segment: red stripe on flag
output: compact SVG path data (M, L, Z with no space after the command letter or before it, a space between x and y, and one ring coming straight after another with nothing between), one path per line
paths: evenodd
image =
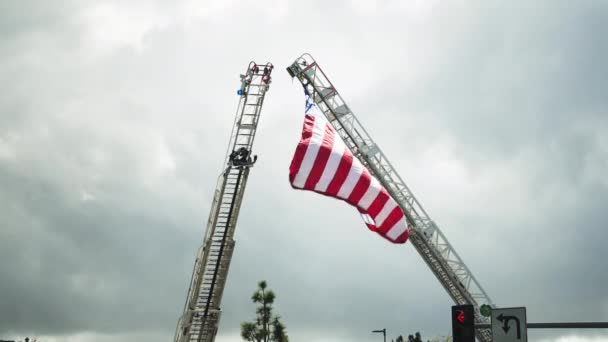
M378 231L382 234L386 234L404 215L402 210L400 206L396 206L391 212L383 223L379 228L378 226Z
M375 225L371 224L365 223L369 230L375 232L377 232L377 227Z
M353 190L348 198L348 202L356 206L360 200L367 190L371 182L371 176L368 171L364 168L362 173Z
M353 156L350 150L346 149L343 155L335 174L326 191L326 195L330 196L337 197L336 196L348 175L353 163Z
M312 133L314 125L314 116L306 115L304 121L302 134L302 138L297 147L289 169L289 178L290 182L293 186L294 179L298 172L300 168L306 152Z
M381 236L392 243L398 244L402 244L406 242L408 239L410 235L410 231L409 227L408 227L405 232L404 232L398 236L395 240L393 240L384 234L379 232L378 232L380 236Z
M389 196L387 192L384 188L382 188L368 209L368 213L371 217L375 219L382 209L388 200Z
M313 167L305 183L304 188L307 189L314 189L317 183L321 177L325 168L331 153L334 142L334 134L333 130L328 123L326 124L325 129L323 140L314 162Z

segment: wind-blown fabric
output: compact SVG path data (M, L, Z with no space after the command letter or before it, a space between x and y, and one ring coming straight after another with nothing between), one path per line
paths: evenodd
M340 199L356 207L359 211L369 229L379 234L393 243L406 243L410 233L408 223L402 209L373 175L369 171L352 153L332 126L311 99L307 96L305 116L301 139L297 147L290 166L289 178L292 188L313 191L328 196Z

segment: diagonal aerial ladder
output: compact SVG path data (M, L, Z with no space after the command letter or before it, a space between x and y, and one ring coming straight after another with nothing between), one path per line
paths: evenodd
M472 304L475 309L475 324L489 324L489 319L481 315L479 309L482 304L492 305L492 301L436 224L431 219L378 146L369 135L342 98L316 61L308 54L304 54L286 69L291 77L298 79L353 153L377 178L403 208L412 227L410 241L456 304ZM491 331L487 329L476 329L476 336L479 341L486 342L492 341Z
M249 172L258 157L250 155L263 103L271 81L272 64L259 65L251 61L245 74L241 76L241 86L237 93L240 98L225 161L225 168L219 177L202 245L198 251L183 312L178 321L174 338L174 342L211 342L215 339L221 314L220 305L235 244L234 237L235 228Z

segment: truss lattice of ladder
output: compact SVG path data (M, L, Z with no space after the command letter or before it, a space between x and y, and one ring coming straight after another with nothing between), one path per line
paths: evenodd
M178 322L174 339L175 342L213 342L216 336L221 313L220 306L223 293L235 244L233 237L242 200L250 169L258 157L252 156L251 152L265 96L271 82L272 64L261 65L251 62L245 75L241 75L241 88L237 91L240 98L225 161L225 168L219 177L202 245L198 251L183 312Z

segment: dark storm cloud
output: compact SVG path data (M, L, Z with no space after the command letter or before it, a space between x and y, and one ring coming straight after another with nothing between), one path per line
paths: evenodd
M158 295L162 288L152 287L148 284L159 282L158 276L149 273L150 261L160 267L179 261L167 255L167 250L177 248L177 233L164 238L162 249L156 249L149 243L175 229L175 222L130 208L123 208L94 203L84 204L69 198L63 191L43 182L4 173L2 183L3 199L11 195L11 201L3 200L4 213L2 263L3 282L0 290L3 294L2 331L29 331L33 329L40 333L48 334L87 330L103 332L125 331L132 328L132 316L145 315L149 318L140 322L147 328L154 328L166 311L158 302L148 300Z
M463 11L461 7L448 5L438 10L444 14L442 23L428 33L429 46L422 46L420 51L412 51L396 73L390 75L377 86L386 85L386 94L404 101L387 101L388 98L378 97L369 102L391 108L393 112L408 111L398 118L411 120L414 115L431 115L436 129L449 129L448 134L458 134L458 140L477 153L500 156L509 156L530 145L543 145L563 136L575 125L605 117L605 102L602 90L606 88L608 68L604 62L608 55L605 33L606 5L601 2L572 5L557 1L548 14L544 3L499 5L489 3ZM424 78L420 79L403 78L404 69L420 70ZM416 58L425 53L434 52L438 46L440 52L429 56L430 61Z
M3 160L0 181L3 216L1 234L3 243L1 263L2 279L2 307L0 331L35 331L44 335L88 330L100 332L113 332L133 329L134 324L150 330L173 318L161 300L150 300L166 292L182 292L181 288L168 288L161 279L177 276L180 272L172 266L191 259L168 251L179 250L184 243L195 238L182 230L196 220L183 210L193 211L188 204L170 214L155 209L171 206L178 190L162 190L166 196L150 198L150 185L140 183L141 176L134 164L145 150L129 149L99 137L91 131L76 130L63 123L55 124L39 116L37 123L45 126L44 134L36 135L36 127L27 126L7 131L19 133L19 144L15 144L15 159ZM96 161L92 153L106 153L102 162ZM174 189L184 186L180 183L172 183ZM116 171L115 177L110 177L107 172ZM179 307L179 303L173 303L173 311ZM192 240L191 249L197 246Z
M391 96L405 98L405 104L377 99L373 102L390 116L402 111L397 120L412 128L402 141L404 145L418 137L428 145L449 141L456 158L462 160L475 178L491 177L497 168L504 172L494 181L499 184L511 178L516 182L503 193L497 192L474 215L462 216L459 223L445 228L447 234L494 299L499 305L528 305L529 315L534 320L603 320L608 314L606 288L608 277L601 266L608 255L601 245L607 240L605 207L608 190L606 179L608 152L605 137L608 132L607 99L603 94L608 87L607 45L603 42L608 33L606 3L597 2L576 5L560 4L551 7L550 14L542 11L544 5L532 8L526 5L483 6L475 11L472 20L450 17L445 29L428 39L440 38L446 34L457 40L435 61L422 84L409 84L390 78ZM497 206L512 212L505 217L484 217L484 211ZM472 244L471 230L487 238L484 244ZM520 194L515 198L508 197L515 187ZM423 119L411 118L417 115L429 115Z
M189 264L201 234L188 234L187 229L195 230L202 218L190 203L182 203L170 213L160 209L171 206L191 190L192 169L183 170L198 163L192 161L190 135L162 138L164 132L171 129L170 125L153 125L135 121L139 114L149 120L155 114L127 98L132 93L124 83L112 76L105 78L103 69L116 70L123 68L136 72L127 61L134 55L127 50L123 56L127 63L89 64L80 61L87 56L76 42L72 42L74 49L47 48L47 44L71 39L64 29L78 13L71 7L55 3L47 8L39 3L31 13L25 3L16 4L2 13L19 26L9 30L10 21L3 21L3 31L14 37L13 47L21 47L1 56L3 61L0 76L5 84L9 85L0 97L2 117L0 121L0 199L2 203L1 294L0 334L23 332L51 335L84 331L105 332L121 332L140 329L169 331L173 329L176 314L179 310L184 286L173 288L162 279L188 277L187 271L172 266ZM173 170L181 180L163 176L163 170L172 163L179 163ZM37 14L35 26L17 18ZM179 294L180 300L162 300L164 292ZM171 154L169 160L157 160L158 151ZM161 198L150 193L166 193ZM205 174L199 168L196 177ZM42 38L30 32L40 32ZM205 138L192 138L204 142Z

